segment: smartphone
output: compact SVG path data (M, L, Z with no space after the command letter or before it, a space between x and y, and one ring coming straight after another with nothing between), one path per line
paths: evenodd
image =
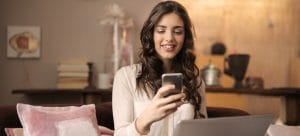
M163 86L167 84L173 84L175 85L175 89L174 92L173 92L170 94L168 95L180 93L182 91L183 81L183 77L182 73L166 73L162 75L162 84Z

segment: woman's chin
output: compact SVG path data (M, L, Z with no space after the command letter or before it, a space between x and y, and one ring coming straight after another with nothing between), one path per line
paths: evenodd
M171 60L176 56L174 55L166 55L162 57L162 59L167 60Z

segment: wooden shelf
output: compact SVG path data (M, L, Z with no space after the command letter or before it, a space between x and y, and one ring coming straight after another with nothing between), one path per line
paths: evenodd
M12 94L110 94L112 93L112 89L57 89L53 88L55 89L17 89L12 91Z
M300 98L300 88L280 88L262 89L246 89L248 88L242 89L229 88L213 87L207 87L206 90L206 92L215 93L229 93L246 94L260 95L269 96L288 96L290 95L295 96L299 96Z
M76 99L80 101L80 104L86 104L100 102L111 101L112 99L112 89L95 89L91 88L83 89L56 89L58 88L41 89L35 88L37 89L16 89L12 91L12 94L23 94L32 102L38 104L42 104L47 103L45 104L52 103L67 103L71 98L72 100Z

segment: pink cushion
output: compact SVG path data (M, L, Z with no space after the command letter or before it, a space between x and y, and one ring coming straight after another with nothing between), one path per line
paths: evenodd
M9 136L24 136L23 133L23 128L5 128L6 135ZM103 126L100 126L98 127L101 133L101 136L113 136L113 133L114 131L108 128Z
M86 136L97 136L101 134L98 128L95 111L96 112L94 104L80 106L80 107L73 106L59 107L48 107L36 106L25 104L17 104L17 110L20 121L23 127L24 135L25 136L63 136L72 134L74 136L80 136L84 134Z

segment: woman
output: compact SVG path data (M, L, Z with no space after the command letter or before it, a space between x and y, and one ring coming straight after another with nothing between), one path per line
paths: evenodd
M157 4L151 12L142 29L140 38L142 45L142 49L139 58L139 64L123 67L116 73L113 88L113 110L115 130L114 134L124 136L142 135L159 136L163 136L172 135L175 123L180 120L200 118L207 118L204 88L204 84L199 76L199 70L195 64L195 56L193 53L194 45L191 21L184 7L178 3L173 1L165 1ZM183 73L183 88L182 93L170 95L167 95L175 89L175 85L166 85L162 86L162 82L161 77L163 73Z

